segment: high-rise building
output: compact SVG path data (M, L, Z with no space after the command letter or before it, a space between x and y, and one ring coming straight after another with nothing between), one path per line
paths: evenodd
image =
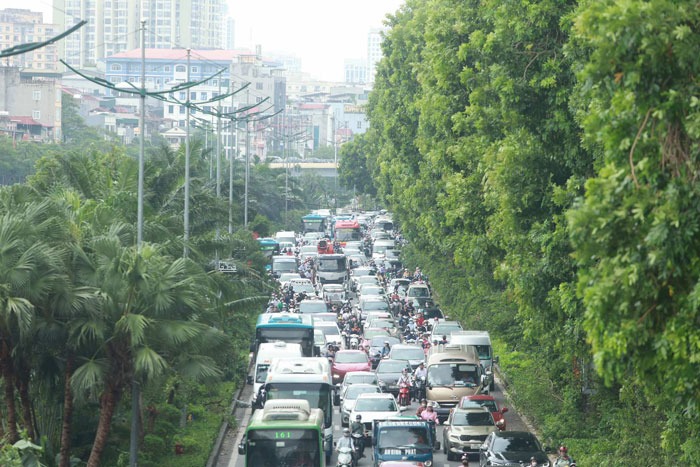
M47 24L43 22L43 14L25 9L8 8L0 10L0 50L12 47L21 44L32 42L43 42L59 33L55 24ZM58 69L57 64L57 44L51 44L42 48L26 53L13 56L2 60L3 65L14 66L25 72L56 73Z
M66 29L85 18L89 23L62 41L61 55L69 64L81 67L93 66L114 54L140 47L140 19L146 18L146 48L194 48L203 49L222 48L224 38L222 17L225 0L54 0L54 21L58 24L60 29Z
M346 59L344 65L344 82L350 84L364 84L368 82L367 76L368 70L367 61L360 59Z
M226 16L223 20L223 48L229 50L235 49L235 21L232 17Z
M368 67L368 79L370 83L374 82L376 67L377 62L382 58L381 44L383 40L382 34L386 29L382 29L374 28L369 30L368 39L368 49L367 53Z

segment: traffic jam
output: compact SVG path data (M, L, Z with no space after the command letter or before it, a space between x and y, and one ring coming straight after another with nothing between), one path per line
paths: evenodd
M497 360L487 331L463 329L460 322L444 315L432 292L429 279L419 268L407 269L402 262L401 249L407 244L388 212L340 212L335 215L321 209L302 218L303 232L279 232L272 238L258 238L261 250L267 258L269 271L279 283L279 292L273 295L257 322L255 339L251 346L252 369L247 381L252 387L251 409L239 436L238 451L231 466L371 466L379 467L453 465L559 467L576 465L562 446L555 461L547 455L553 452L526 429L518 416L503 405L503 397L495 383L493 367Z

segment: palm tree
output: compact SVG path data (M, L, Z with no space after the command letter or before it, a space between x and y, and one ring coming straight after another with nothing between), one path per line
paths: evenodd
M94 238L85 259L87 268L92 268L93 286L99 289L103 299L101 309L87 314L75 324L75 332L90 342L93 348L92 356L81 363L73 373L71 385L76 394L99 395L100 416L93 446L87 466L97 466L105 446L115 408L122 396L125 387L135 377L146 382L161 375L166 371L179 370L186 377L213 377L220 374L212 357L217 351L213 343L224 343L225 336L212 326L215 317L211 310L211 304L216 298L212 282L198 265L188 259L174 259L163 254L156 245L145 244L139 252L124 243L123 226L115 225L107 234Z

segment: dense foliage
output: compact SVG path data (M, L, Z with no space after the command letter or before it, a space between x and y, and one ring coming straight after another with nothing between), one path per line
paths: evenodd
M570 443L582 465L700 465L698 354L698 244L698 122L697 53L700 39L697 5L692 1L638 0L528 0L520 2L461 0L410 0L390 18L368 111L372 132L341 150L341 179L346 186L377 193L392 209L413 245L407 259L426 268L444 307L471 326L487 328L520 356L522 367L505 356L521 394L524 408L534 416L549 441Z

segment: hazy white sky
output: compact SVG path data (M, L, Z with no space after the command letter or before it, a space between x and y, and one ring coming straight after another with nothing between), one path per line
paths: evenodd
M261 44L264 51L286 52L302 58L302 69L320 79L343 80L344 58L365 58L367 46L367 34L370 28L381 26L387 13L393 13L402 4L402 0L228 0L230 11L236 22L236 46L251 48L256 44ZM50 21L52 0L23 0L21 7L44 12ZM0 0L3 5L11 0Z

